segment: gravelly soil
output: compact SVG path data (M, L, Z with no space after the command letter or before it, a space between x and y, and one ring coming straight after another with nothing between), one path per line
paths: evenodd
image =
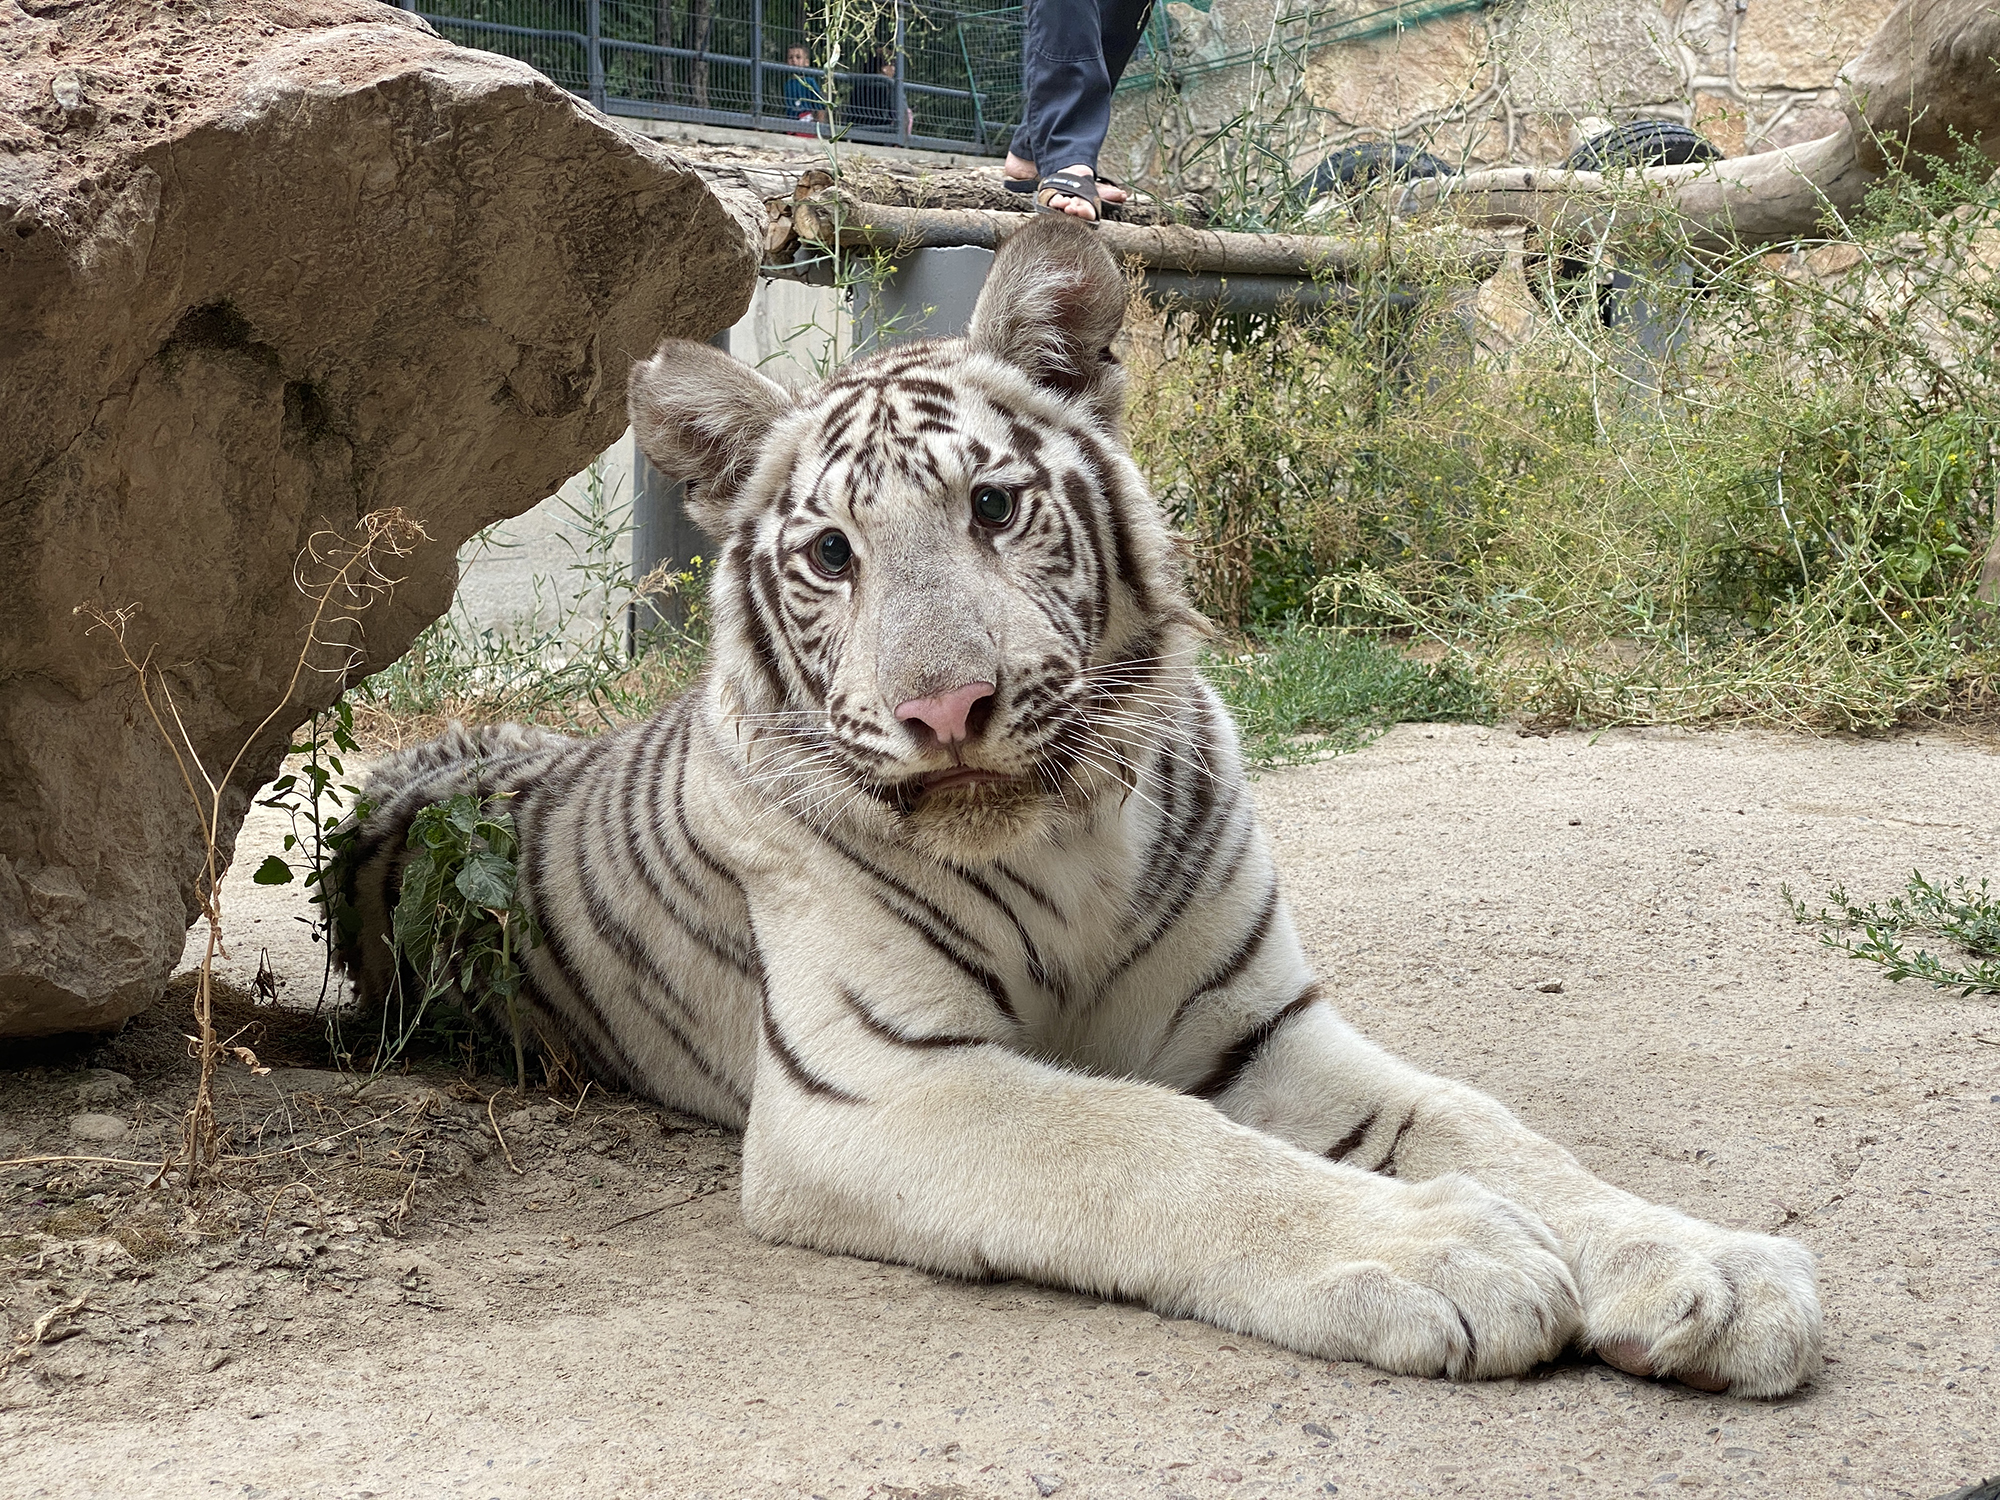
M1886 894L1909 872L2000 872L2000 760L1990 742L1927 735L1871 742L1651 732L1527 739L1507 730L1404 726L1361 755L1265 777L1258 787L1306 940L1356 1021L1415 1060L1486 1086L1609 1178L1718 1220L1798 1235L1820 1253L1830 1361L1818 1384L1785 1402L1741 1402L1632 1379L1580 1359L1520 1379L1459 1387L1315 1361L1200 1325L1016 1283L976 1285L753 1241L735 1216L735 1139L628 1098L518 1099L443 1074L387 1080L357 1099L337 1075L299 1068L232 1077L222 1108L243 1163L201 1207L150 1203L127 1169L75 1163L0 1168L0 1302L15 1355L0 1389L0 1487L11 1495L597 1495L890 1497L1444 1495L1935 1496L2000 1469L2000 1006L1886 981L1822 948L1785 916L1778 886ZM52 1054L0 1079L0 1156L157 1153L187 1081L171 1015L159 1015L95 1054ZM318 991L313 951L260 938L294 996ZM263 1011L265 1061L307 1058L315 1042ZM285 932L288 896L244 888L235 911ZM109 1114L120 1140L80 1145L71 1120Z

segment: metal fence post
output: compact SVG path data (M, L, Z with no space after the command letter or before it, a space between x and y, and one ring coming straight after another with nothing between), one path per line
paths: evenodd
M894 28L895 68L893 94L894 121L896 137L899 143L907 146L911 133L909 127L910 119L906 104L905 77L905 27L901 0L896 0L894 11Z
M967 86L970 97L974 121L975 140L981 150L987 149L988 142L982 102L978 81L973 64L964 21L962 16L956 27L966 72Z
M765 52L763 0L752 0L751 92L751 114L753 121L761 123L763 115L763 105L762 78Z
M685 511L685 483L665 478L638 449L635 435L632 558L632 577L638 581L665 563L675 572L685 571L693 558L713 549ZM658 624L685 624L687 600L678 593L661 600L654 596L637 599L629 606L626 627L628 655L635 654L639 638ZM730 349L730 330L725 328L708 341L725 352Z
M593 106L602 111L606 108L607 96L601 48L601 0L587 0L586 7L589 99Z

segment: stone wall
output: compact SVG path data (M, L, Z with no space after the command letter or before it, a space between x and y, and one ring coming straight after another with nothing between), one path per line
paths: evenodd
M1607 123L1642 117L1680 120L1732 157L1832 134L1841 118L1835 75L1862 48L1892 7L1892 0L1575 0L1536 0L1424 17L1430 6L1410 5L1403 28L1326 44L1302 46L1300 23L1278 27L1279 47L1270 48L1275 0L1216 0L1208 15L1170 0L1175 66L1187 70L1179 95L1142 89L1119 95L1103 165L1139 180L1169 181L1193 145L1240 113L1271 122L1268 141L1303 170L1331 148L1353 141L1394 141L1428 150L1461 167L1554 162ZM1378 0L1348 0L1341 6L1316 8L1314 16L1364 18L1381 10ZM1211 148L1185 173L1192 186L1212 177L1224 154Z

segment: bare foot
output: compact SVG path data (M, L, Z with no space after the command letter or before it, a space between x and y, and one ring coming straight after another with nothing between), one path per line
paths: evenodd
M1052 193L1047 200L1049 207L1059 212L1090 222L1097 222L1098 208L1088 200L1061 193ZM1088 164L1077 164L1063 171L1094 179L1096 170ZM1100 188L1100 201L1111 201Z

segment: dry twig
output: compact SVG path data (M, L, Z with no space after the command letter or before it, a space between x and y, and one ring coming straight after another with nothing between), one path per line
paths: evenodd
M126 633L139 605L79 604L74 612L90 619L86 634L105 633L134 677L143 703L175 760L202 827L205 860L196 890L208 931L196 989L196 1054L200 1067L195 1096L186 1116L181 1140L192 1187L223 1158L215 1127L213 1077L223 1051L213 1026L213 964L224 955L221 887L225 866L220 850L224 794L255 745L286 710L308 670L343 673L354 664L358 650L348 639L335 639L335 626L358 626L358 613L391 592L400 580L383 572L382 560L407 556L428 534L398 508L363 515L351 537L325 530L310 537L295 566L295 582L314 607L283 696L244 738L219 778L208 773L171 691L166 669L153 664L157 645L135 658ZM337 663L315 663L323 647L341 654ZM308 581L308 570L319 572L318 581Z
M499 1126L494 1108L494 1101L500 1096L496 1094L488 1097L486 1102L489 1121L510 1169L517 1175L525 1175L512 1156L511 1151Z

